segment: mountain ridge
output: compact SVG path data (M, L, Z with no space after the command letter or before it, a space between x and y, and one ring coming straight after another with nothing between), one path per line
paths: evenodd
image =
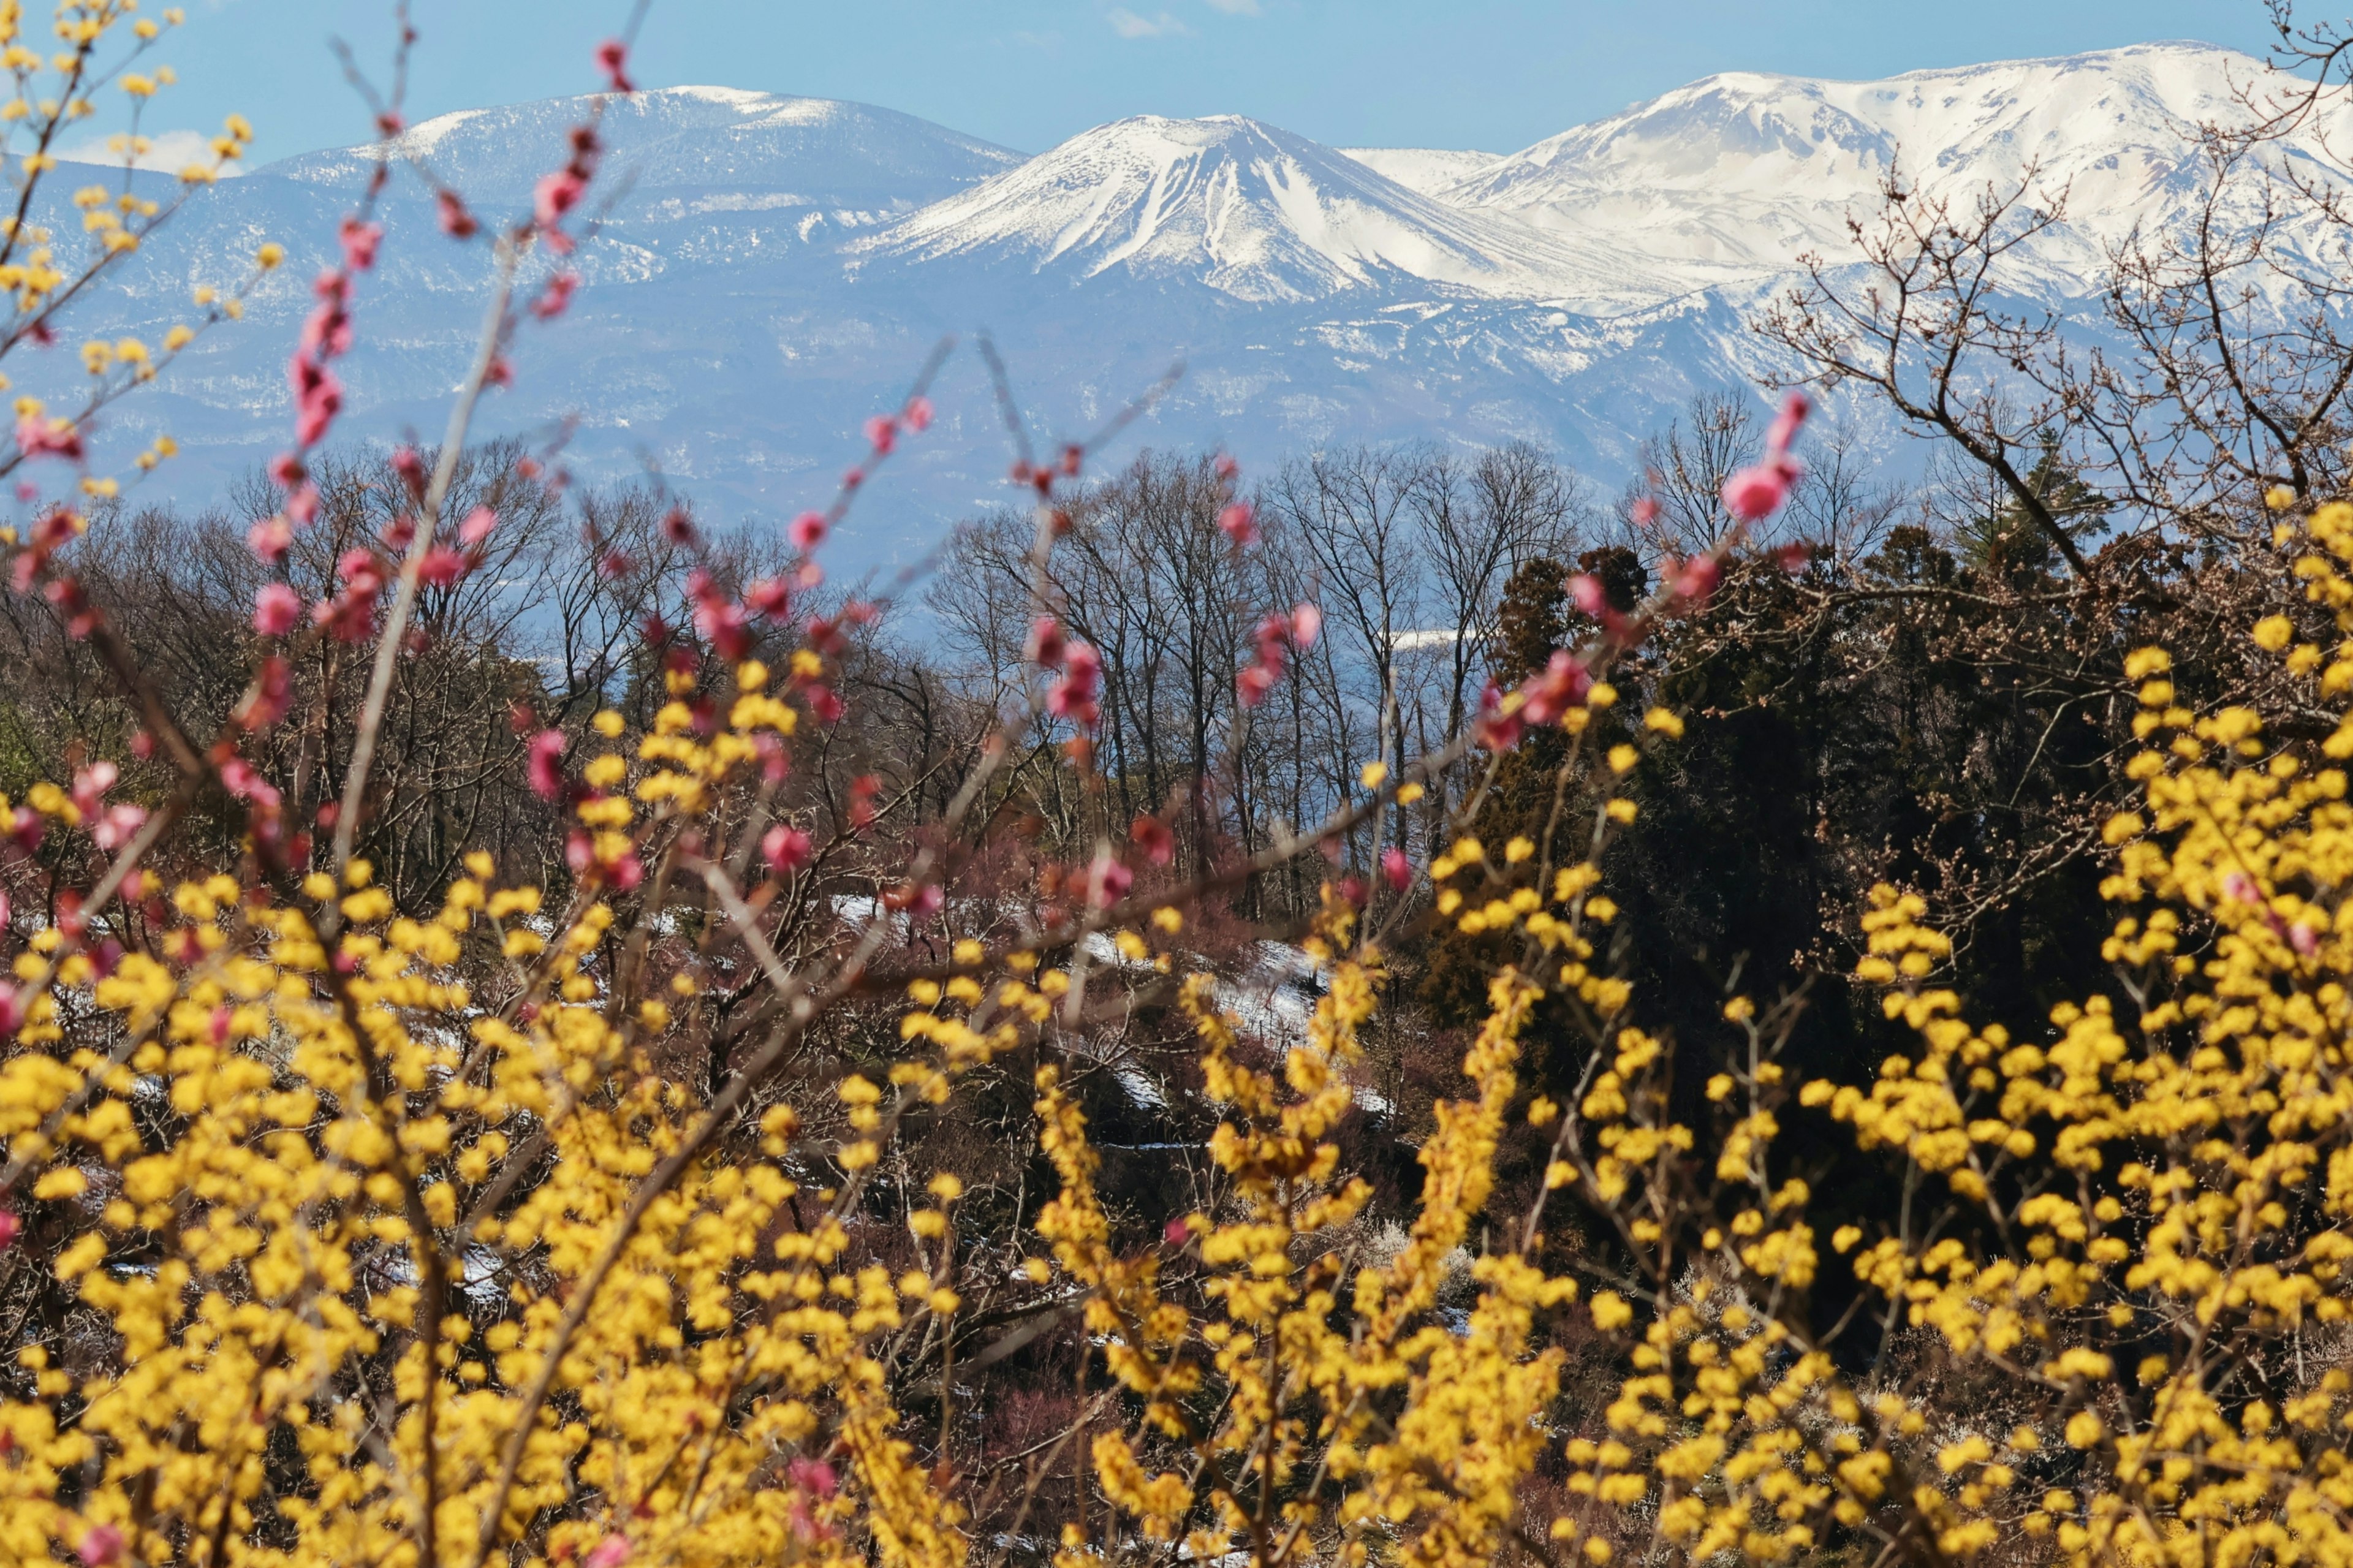
M516 345L517 386L485 404L483 434L568 432L567 460L587 479L659 470L722 511L766 516L807 503L858 446L858 421L903 396L905 378L941 337L990 328L1039 426L1072 434L1104 418L1182 355L1188 376L1131 430L1127 442L1226 447L1256 464L1339 440L1541 441L1613 485L1634 471L1638 444L1694 393L1787 374L1743 324L1789 278L1795 255L1826 247L1908 145L1953 188L2016 178L2042 147L2065 151L2079 205L2021 278L2049 308L2076 310L2123 221L2158 223L2182 210L2192 149L2184 124L2262 63L2212 46L2182 44L1918 73L1869 84L1727 72L1505 154L1329 147L1245 116L1113 121L1029 158L910 115L840 101L696 86L471 110L411 129L427 161L496 222L526 211L532 180L560 159L564 132L601 101L608 152L570 268L583 284L561 321L527 324ZM161 336L193 283L230 280L264 237L287 244L291 263L264 283L241 326L204 339L151 395L121 405L105 442L172 432L184 450L159 492L206 498L284 439L283 355L375 152L357 147L283 159L198 195L82 322L96 334ZM373 440L428 434L468 356L488 281L483 255L438 234L428 187L404 172L383 204L384 261L358 288L347 434ZM879 485L867 549L874 561L910 559L949 517L994 496L1005 453L985 374L953 359L936 395L943 417ZM47 374L69 386L75 368L60 354ZM530 258L526 288L553 264Z

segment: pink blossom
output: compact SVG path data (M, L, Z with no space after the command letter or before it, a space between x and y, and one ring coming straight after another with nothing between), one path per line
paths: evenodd
M751 611L770 618L781 618L787 614L789 607L789 587L784 581L778 578L764 578L748 584L744 592L744 603Z
M491 534L498 521L496 513L489 506L477 506L471 510L461 522L459 532L460 542L469 547L479 545Z
M267 781L248 761L241 757L233 757L219 768L219 776L224 787L232 796L253 803L266 810L274 811L282 799L277 788Z
M254 628L259 635L272 637L284 636L297 622L304 607L301 595L287 584L272 582L257 590L253 623Z
M4 1251L13 1243L19 1229L19 1220L12 1210L0 1207L0 1251ZM0 1026L5 1026L7 1033L13 1034L16 1023L16 1007L13 988L0 985L0 990L8 992L5 1001L0 1003Z
M813 858L813 839L806 831L788 825L779 824L769 828L762 839L762 852L766 862L775 873L781 876L792 876L809 864Z
M1410 886L1413 877L1412 866L1401 848L1392 846L1385 850L1381 858L1382 878L1393 891L1402 892Z
M1220 510L1216 523L1238 548L1247 547L1255 542L1259 536L1253 504L1247 501L1236 501Z
M453 237L461 240L470 238L479 231L479 225L457 191L445 188L436 192L437 220L442 230Z
M1544 726L1557 721L1570 708L1580 702L1591 687L1590 676L1582 662L1567 649L1554 652L1545 671L1531 678L1522 688L1525 700L1519 714L1527 722Z
M1712 555L1701 554L1693 557L1683 563L1674 581L1674 592L1679 598L1694 605L1704 605L1713 594L1721 578L1721 566Z
M1062 665L1068 647L1060 624L1053 616L1039 616L1033 620L1025 648L1025 658L1030 662L1043 668L1055 668Z
M118 803L109 806L93 824L91 829L93 840L100 849L111 853L129 844L144 824L148 815L144 808L127 803Z
M346 216L340 225L339 235L346 268L354 272L367 271L374 266L383 236L381 225L364 222L354 216Z
M934 405L927 396L918 395L909 399L901 416L910 430L920 433L927 429L934 416Z
M1778 457L1787 453L1810 411L1810 403L1803 392L1794 389L1787 394L1782 406L1767 433L1766 447L1768 456Z
M635 92L635 85L627 73L627 44L617 37L605 39L596 47L594 56L596 66L606 74L609 87L614 91L625 94ZM612 1564L596 1564L592 1560L588 1568L612 1568Z
M740 663L749 653L750 642L744 608L713 591L699 596L694 614L696 630L729 663Z
M1594 619L1607 621L1615 615L1603 586L1598 579L1588 574L1579 574L1568 579L1567 585L1571 599L1580 612Z
M585 192L586 183L582 176L568 167L543 176L534 185L534 218L541 229L553 229L577 203Z
M248 531L248 545L253 553L264 562L274 565L285 555L292 542L292 531L284 515L279 514L257 521Z
M561 772L561 760L566 745L565 736L559 731L548 728L533 736L527 750L526 767L530 787L543 799L555 800L563 795L565 783Z
M804 512L796 517L788 526L788 538L796 550L805 554L813 551L825 538L829 525L822 514L813 510Z
M382 589L386 580L386 567L382 558L371 551L356 547L345 551L337 560L337 573L353 595L371 596Z
M1130 836L1132 841L1153 865L1166 867L1173 860L1175 843L1174 837L1166 824L1151 815L1140 815L1133 821Z
M1293 645L1303 652L1314 646L1319 636L1323 619L1319 606L1311 602L1303 602L1295 605L1291 613L1291 636Z
M864 434L872 450L879 455L887 455L894 449L898 433L897 420L886 416L874 416L865 422Z
M102 1523L92 1527L83 1534L77 1547L77 1555L87 1568L103 1568L117 1562L122 1555L125 1543L124 1532L114 1525Z
M841 699L828 688L821 684L812 684L807 690L807 700L811 714L819 723L829 727L839 722L846 710Z
M337 379L322 365L307 356L298 354L290 366L290 377L296 401L296 439L304 448L317 444L323 437L342 407L342 388Z
M1047 708L1055 717L1069 719L1083 729L1092 729L1099 715L1097 697L1102 668L1100 655L1091 644L1075 640L1069 643L1062 660L1062 677L1048 693Z
M1087 880L1087 894L1090 903L1098 908L1108 908L1126 896L1133 885L1133 872L1107 851L1099 852L1090 867Z
M541 320L550 320L561 315L567 307L579 281L576 275L567 270L553 274L530 307L533 315Z
M1522 737L1525 721L1521 711L1505 712L1502 690L1491 678L1482 691L1473 729L1474 737L1480 745L1493 752L1500 752L1516 748Z
M420 563L419 572L421 580L434 586L446 588L453 585L464 578L470 568L469 557L451 547L438 545L429 550Z
M1731 514L1744 523L1757 523L1769 518L1785 504L1797 472L1795 464L1785 458L1777 458L1735 473L1723 486L1722 498Z
M1242 669L1237 676L1237 698L1243 707L1253 709L1261 705L1271 692L1279 679L1278 673L1262 664L1254 664Z
M1239 461L1229 454L1220 452L1213 462L1213 471L1219 480L1231 482L1240 473Z
M631 1548L627 1537L616 1531L607 1535L583 1558L583 1568L618 1568L629 1558Z
M26 458L52 456L76 462L82 460L84 453L79 431L71 421L60 418L51 419L37 414L26 414L17 420L16 437L19 450Z
M94 815L100 809L104 795L119 782L120 774L117 765L111 761L100 760L78 773L69 792L77 808L86 816Z
M838 1482L832 1467L822 1460L797 1457L787 1467L788 1478L793 1485L821 1499L830 1499L837 1489Z
M1188 1242L1191 1235L1191 1223L1187 1216L1173 1217L1165 1224L1163 1237L1164 1244L1172 1247L1181 1247Z
M264 658L251 691L236 714L237 723L250 733L272 727L282 719L291 701L290 668L285 658L273 655Z
M2299 955L2309 958L2317 952L2319 946L2319 935L2311 925L2299 921L2289 927L2288 939L2291 946Z
M2242 871L2233 870L2226 875L2222 880L2222 890L2226 898L2238 902L2252 904L2260 902L2260 894L2254 880Z
M1655 523L1660 512L1660 504L1654 497L1645 496L1633 502L1629 514L1633 525L1646 529Z

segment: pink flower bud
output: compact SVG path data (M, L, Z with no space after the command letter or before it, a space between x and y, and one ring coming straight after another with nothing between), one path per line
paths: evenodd
M1247 501L1237 501L1222 509L1217 519L1217 525L1239 547L1247 547L1257 541L1259 534L1253 505Z
M606 75L612 91L627 94L635 91L635 85L627 73L627 45L617 37L605 39L596 47L595 59L597 66ZM589 1568L611 1568L611 1564L596 1564L592 1555ZM628 1547L624 1542L622 1550L625 1556Z
M1175 844L1174 837L1167 826L1156 817L1143 814L1135 818L1131 828L1131 840L1153 865L1165 867L1172 862Z
M1393 891L1402 892L1409 887L1413 879L1413 869L1404 852L1397 847L1391 847L1385 850L1381 858L1381 868L1383 879Z
M1061 666L1067 651L1067 643L1059 621L1051 616L1039 616L1033 620L1025 649L1025 657L1030 662L1044 668L1054 668Z
M1803 392L1792 389L1786 396L1782 407L1767 432L1766 448L1769 457L1785 456L1810 411L1810 403Z
M530 785L535 794L551 801L560 798L564 792L561 761L566 743L563 731L551 729L543 731L532 738L527 751L526 766Z
M908 428L918 433L927 429L934 416L934 406L929 397L918 395L908 401L901 415Z
M260 636L273 637L283 636L297 624L304 607L301 595L287 584L272 582L257 590L253 623L255 631Z
M85 1532L77 1547L77 1556L87 1568L105 1568L120 1560L123 1552L125 1539L122 1531L112 1524L98 1524Z
M1089 902L1098 908L1108 908L1125 897L1133 884L1133 872L1105 850L1098 854L1089 869L1087 889Z
M788 825L779 824L769 828L762 841L762 849L765 859L775 873L781 876L791 876L807 866L813 858L813 840L807 832Z
M632 1549L626 1536L616 1532L606 1535L583 1559L583 1568L618 1568L628 1560Z
M1778 458L1734 474L1724 485L1722 498L1732 516L1747 524L1767 520L1785 504L1796 472L1794 464Z
M822 1499L829 1499L837 1489L838 1482L832 1468L825 1461L797 1457L787 1466L787 1476L792 1485Z
M804 554L812 552L826 537L828 526L826 518L814 510L803 512L793 520L788 528L788 537L795 549Z

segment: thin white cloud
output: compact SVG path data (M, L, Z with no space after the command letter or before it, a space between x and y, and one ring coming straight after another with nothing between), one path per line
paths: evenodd
M1260 14L1259 0L1208 0L1208 4L1215 9L1229 15L1255 16Z
M1180 19L1165 10L1149 19L1122 6L1109 12L1106 18L1115 32L1124 38L1137 39L1187 36L1191 31Z
M145 138L149 147L133 161L137 168L175 174L191 164L213 165L215 158L209 135L195 131L184 129L163 132ZM74 146L57 150L55 155L62 162L122 166L124 153L112 136L101 136ZM244 172L241 165L232 163L220 169L223 177L232 177Z

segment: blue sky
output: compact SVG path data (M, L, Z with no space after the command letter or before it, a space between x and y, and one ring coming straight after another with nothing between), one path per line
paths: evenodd
M1122 114L1244 112L1330 144L1419 145L1509 151L1703 75L1732 68L1863 79L1905 70L2189 37L2260 52L2271 37L2256 0L656 0L641 34L640 78L651 84L706 83L857 100L909 111L1028 153ZM387 58L392 29L389 0L185 0L189 20L169 48L183 79L155 122L211 127L234 108L255 122L259 160L363 139L366 120L330 59L327 38L339 34L372 62ZM588 50L626 16L628 0L413 0L420 33L411 115L581 90L594 83Z

